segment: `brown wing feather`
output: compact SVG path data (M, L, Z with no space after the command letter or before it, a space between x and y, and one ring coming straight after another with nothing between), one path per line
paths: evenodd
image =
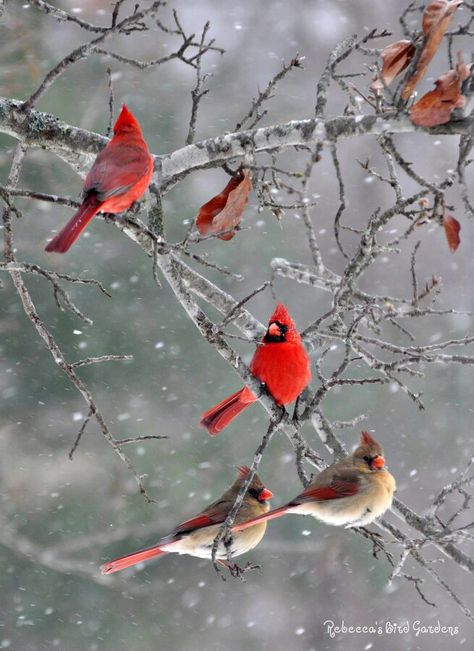
M309 501L323 501L348 497L357 494L360 489L360 473L355 469L341 468L335 471L330 469L317 476L316 480L312 483L296 498L289 505L299 504Z
M229 511L231 504L223 500L219 500L211 505L201 513L185 521L177 526L169 536L177 536L190 533L195 530L212 525L223 523Z

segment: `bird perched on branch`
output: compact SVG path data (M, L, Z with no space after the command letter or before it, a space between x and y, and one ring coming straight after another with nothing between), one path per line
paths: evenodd
M269 321L268 328L250 363L250 370L265 386L278 405L286 405L295 400L311 380L310 359L293 320L284 305L278 304ZM247 408L258 399L249 388L244 387L204 413L201 417L200 425L208 429L209 435L216 436L241 412Z
M234 525L231 531L240 532L259 523L276 518L288 513L311 515L327 524L348 527L358 527L368 525L390 508L396 487L395 479L386 468L381 445L367 432L362 432L359 447L347 458L330 466L319 473L299 495L286 504L260 516L255 517L247 522Z
M225 521L250 470L247 466L240 466L238 477L229 489L218 499L196 516L179 525L156 545L126 555L101 565L102 574L110 574L149 559L168 553L186 554L201 558L211 558L214 540L221 526ZM235 519L236 523L247 521L251 518L267 512L269 508L268 500L273 497L272 492L265 487L257 475L254 475ZM257 546L263 537L266 529L266 523L262 522L232 536L230 551L233 557L241 555ZM224 543L220 540L215 558L233 573L237 567L227 561L227 549Z
M83 191L83 201L78 211L46 247L47 252L65 253L78 238L94 216L99 212L116 214L127 210L143 196L151 180L153 169L153 160L143 136L139 123L124 104L114 127L114 135L107 145L98 155L85 180Z

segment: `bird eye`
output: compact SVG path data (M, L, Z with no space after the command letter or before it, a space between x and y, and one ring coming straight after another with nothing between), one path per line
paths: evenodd
M250 488L248 491L249 495L254 498L258 500L259 492L258 490L254 488Z
M372 463L372 458L366 455L366 456L363 457L363 459L370 467L371 461Z

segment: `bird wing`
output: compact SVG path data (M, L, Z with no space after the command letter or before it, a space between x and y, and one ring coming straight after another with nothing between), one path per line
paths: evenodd
M228 515L230 506L226 500L219 500L211 505L201 513L185 521L176 527L170 535L173 536L179 536L209 526L223 523Z
M102 202L109 198L126 193L130 188L143 178L150 163L150 157L147 151L135 145L129 145L122 143L118 143L114 146L108 147L100 152L86 179L84 186L84 195L94 192Z
M352 496L358 493L361 487L361 478L360 474L357 470L349 469L340 469L332 472L329 477L322 477L323 473L316 478L316 481L311 484L296 498L289 505L299 504L309 501L324 501Z

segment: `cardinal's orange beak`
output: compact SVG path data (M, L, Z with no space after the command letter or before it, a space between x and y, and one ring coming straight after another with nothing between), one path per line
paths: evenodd
M275 323L271 323L268 328L268 333L270 336L279 337L281 336L281 331L279 326Z
M385 464L385 460L383 456L379 455L373 459L371 466L379 469L384 468Z
M265 488L260 492L259 499L261 501L265 501L271 499L273 496L273 494L269 489Z

